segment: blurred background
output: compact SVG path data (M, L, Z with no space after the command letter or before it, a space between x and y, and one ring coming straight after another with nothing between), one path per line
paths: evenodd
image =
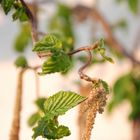
M61 8L59 7L58 1L53 0L52 1L46 0L47 1L39 0L38 20L38 25L39 31L47 33L53 30L54 31L66 32L73 32L69 35L74 36L74 47L76 48L88 45L101 38L104 38L106 43L107 53L114 59L115 63L113 64L106 62L97 62L88 68L86 72L93 77L97 77L108 82L111 88L111 93L109 96L108 104L103 115L99 114L97 115L92 135L91 140L140 140L140 137L136 139L133 138L135 125L134 124L139 118L137 130L139 128L138 132L140 133L140 101L139 97L140 91L140 74L139 63L135 62L132 57L137 61L140 60L140 9L139 11L140 4L139 0L64 0L59 1L60 3L71 8L77 7L79 4L90 9L96 9L101 15L107 23L111 32L111 35L99 18L93 17L89 15L83 10L84 16L82 17L76 8L74 15L70 15L71 21L70 30L66 25L66 30L59 29L59 24L56 25L57 21L57 13ZM26 39L28 35L28 25L22 24L18 21L13 21L11 12L6 17L1 7L0 12L0 68L0 87L1 91L0 96L0 120L1 124L0 129L0 139L7 140L9 139L9 135L13 114L15 95L16 97L17 78L19 70L14 64L17 57L21 54L25 56L31 66L41 65L42 61L32 50L32 43L30 37ZM40 96L49 96L61 89L66 90L72 90L76 92L79 92L81 88L85 88L88 86L86 82L81 82L81 81L77 72L83 61L84 53L76 57L74 68L66 75L54 74L39 77L39 90ZM33 72L29 70L29 71L25 73L24 79L23 98L21 121L20 140L30 140L33 132L26 122L30 116L36 109L34 105L34 101L36 98L36 80ZM79 138L78 123L78 107L71 110L63 116L59 120L68 126L72 132L71 136L64 138L64 140L75 140ZM117 83L120 77L125 76L129 74L133 77L134 72L136 74L132 81L128 78ZM133 97L128 96L129 92L134 92L136 98L132 99ZM23 51L19 46L23 46L27 49ZM135 86L134 89L128 89L131 85ZM117 46L124 47L121 49ZM39 140L43 138L36 138ZM112 43L115 39L116 42Z

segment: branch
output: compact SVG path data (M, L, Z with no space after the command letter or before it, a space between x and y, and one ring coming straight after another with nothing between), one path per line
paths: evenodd
M109 43L111 47L115 49L119 52L127 57L134 63L140 64L140 61L136 60L133 56L134 55L130 54L126 51L124 46L119 42L118 41L114 36L112 32L111 28L107 20L99 13L97 9L93 8L93 9L83 6L80 5L76 6L73 10L74 14L79 15L80 19L81 20L85 20L85 17L86 19L89 15L94 21L95 19L100 22L105 32L107 37L106 39L108 43Z
M23 69L19 72L18 79L18 83L16 97L14 108L14 111L12 124L10 134L10 140L19 140L20 124L20 118L22 106L22 101L23 85L23 75L26 70L27 69Z
M33 43L37 42L38 41L38 37L37 26L37 21L32 12L28 6L24 1L25 0L20 0L21 4L22 4L26 11L26 13L30 21L31 26L32 30L32 37Z
M68 53L68 55L72 55L79 52L84 51L90 51L96 49L99 45L100 44L98 40L97 43L96 41L93 45L82 47L81 47Z
M99 46L100 42L98 41L93 44L94 45L79 48L76 50L74 50L68 53L69 56L70 54L70 56L82 51L86 51L88 54L88 59L86 63L80 68L78 72L80 76L80 78L85 80L86 81L94 83L96 83L97 80L89 77L88 75L84 74L83 70L84 72L84 68L85 69L91 64L92 60L92 55L91 50L94 50Z

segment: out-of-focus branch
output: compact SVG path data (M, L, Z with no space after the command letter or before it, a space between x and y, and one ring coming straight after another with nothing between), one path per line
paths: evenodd
M136 50L137 52L138 47L140 44L140 26L135 37L135 40L134 41L132 53L134 57Z
M136 60L132 54L130 54L126 51L124 46L115 38L113 34L110 26L108 22L104 17L97 9L93 8L89 8L84 6L79 5L74 8L73 9L74 14L78 15L79 18L80 16L80 20L83 20L90 16L93 20L97 20L102 26L105 32L107 37L106 38L107 43L110 44L111 47L117 51L121 53L127 57L134 63L140 64L140 61Z
M21 69L18 76L18 80L17 83L18 83L17 87L15 103L13 117L11 129L10 133L10 137L9 140L19 140L20 124L21 119L20 119L22 107L22 102L23 86L23 78L24 74L27 70L31 70L35 71L40 68L40 66L36 66L34 67L27 67L23 69ZM39 96L39 94L36 95Z
M32 33L32 37L33 43L37 42L38 41L38 37L37 26L37 20L33 14L31 10L25 2L24 0L20 0L21 4L22 4L26 11L26 13L29 18L30 23L31 25Z
M21 120L20 118L22 106L22 101L23 85L23 75L26 70L27 69L23 69L19 72L18 79L18 83L16 96L14 109L13 118L11 129L10 134L10 136L9 140L19 140L20 124L20 120Z

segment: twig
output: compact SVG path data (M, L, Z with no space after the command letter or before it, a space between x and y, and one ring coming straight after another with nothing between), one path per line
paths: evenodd
M72 55L79 52L84 51L89 51L94 50L99 46L100 42L98 41L96 42L92 45L89 46L81 47L68 53L68 55Z
M94 83L97 81L94 79L89 77L88 75L84 74L83 70L84 72L84 68L85 69L91 64L92 60L92 55L91 50L95 50L99 45L99 42L98 41L93 44L94 45L79 48L76 50L69 52L68 55L70 55L70 56L82 51L86 51L88 54L88 59L86 63L80 68L78 72L80 76L80 78L85 80L86 81Z
M92 55L90 51L89 50L85 52L89 53L88 54L88 61L80 68L78 72L80 76L80 78L85 80L86 81L90 82L94 82L96 81L85 74L83 73L85 72L83 72L85 68L86 68L91 64L92 60Z
M16 97L14 109L13 118L11 129L10 134L10 140L19 140L20 124L20 118L22 106L22 101L23 85L23 75L26 70L27 69L23 69L19 72L18 79L18 83Z
M25 9L26 11L26 13L29 18L32 30L32 37L33 43L37 42L38 41L38 37L37 26L37 21L33 14L32 13L30 9L24 1L25 0L20 0L20 1Z

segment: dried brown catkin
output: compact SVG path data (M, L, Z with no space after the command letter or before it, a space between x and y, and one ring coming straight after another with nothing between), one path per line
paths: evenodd
M82 140L90 140L91 134L92 129L94 124L97 112L102 113L104 111L104 107L106 104L107 97L106 96L107 94L102 86L96 88L93 88L91 91L89 95L87 100L84 102L83 111L83 112L88 111L87 114L86 121L86 125L84 134L82 138Z

